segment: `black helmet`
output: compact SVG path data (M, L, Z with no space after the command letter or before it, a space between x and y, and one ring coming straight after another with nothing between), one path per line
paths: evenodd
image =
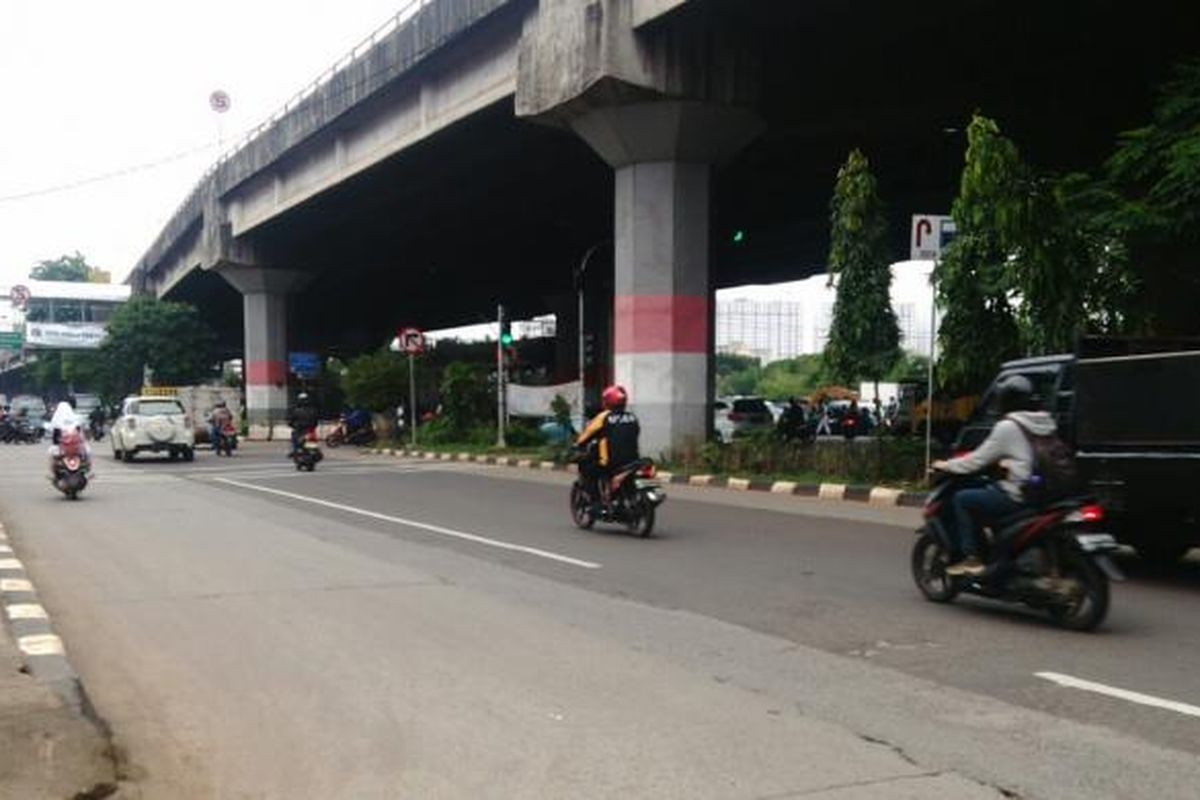
M1033 410L1033 386L1029 379L1022 375L1017 374L1008 376L1002 379L997 386L997 396L1000 412L1006 414L1016 411Z

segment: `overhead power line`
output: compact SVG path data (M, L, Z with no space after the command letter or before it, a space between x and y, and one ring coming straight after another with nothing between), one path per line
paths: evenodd
M219 147L220 143L215 140L202 145L177 152L152 161L140 163L119 169L59 184L7 195L0 195L0 202L12 202L35 198L66 191L123 177L170 164L205 151Z

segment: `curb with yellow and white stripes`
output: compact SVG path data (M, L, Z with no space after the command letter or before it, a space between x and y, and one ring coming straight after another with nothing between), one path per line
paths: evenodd
M925 501L926 493L906 491L890 487L831 483L805 483L697 474L692 475L659 471L657 477L664 483L681 484L697 487L719 488L737 491L753 491L810 497L824 500L858 502L881 507L920 507ZM560 471L572 471L574 466L532 459L478 454L388 449L364 451L373 454L406 457L417 459L476 463L532 469Z
M49 685L72 706L81 705L78 677L67 658L63 642L53 629L48 614L39 601L33 584L26 572L24 565L14 552L4 526L0 522L0 603L3 607L3 619L20 654L25 670L38 680Z

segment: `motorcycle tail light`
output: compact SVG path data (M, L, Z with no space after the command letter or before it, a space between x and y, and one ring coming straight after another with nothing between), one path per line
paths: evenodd
M935 502L929 503L924 507L923 514L924 518L931 518L937 515L942 506L942 501L937 501Z
M305 440L310 442L314 442L318 441L317 433L315 427L307 431L305 435Z
M644 478L653 478L656 474L656 467L652 464L647 464L640 469L637 476Z
M1105 517L1103 507L1097 504L1089 504L1081 507L1065 516L1064 521L1068 522L1089 523L1094 523L1102 521Z

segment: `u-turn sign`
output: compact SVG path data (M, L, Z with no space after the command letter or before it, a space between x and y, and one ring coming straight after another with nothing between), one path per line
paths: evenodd
M956 231L955 224L949 216L921 214L912 216L911 260L939 260L944 249L953 238Z

